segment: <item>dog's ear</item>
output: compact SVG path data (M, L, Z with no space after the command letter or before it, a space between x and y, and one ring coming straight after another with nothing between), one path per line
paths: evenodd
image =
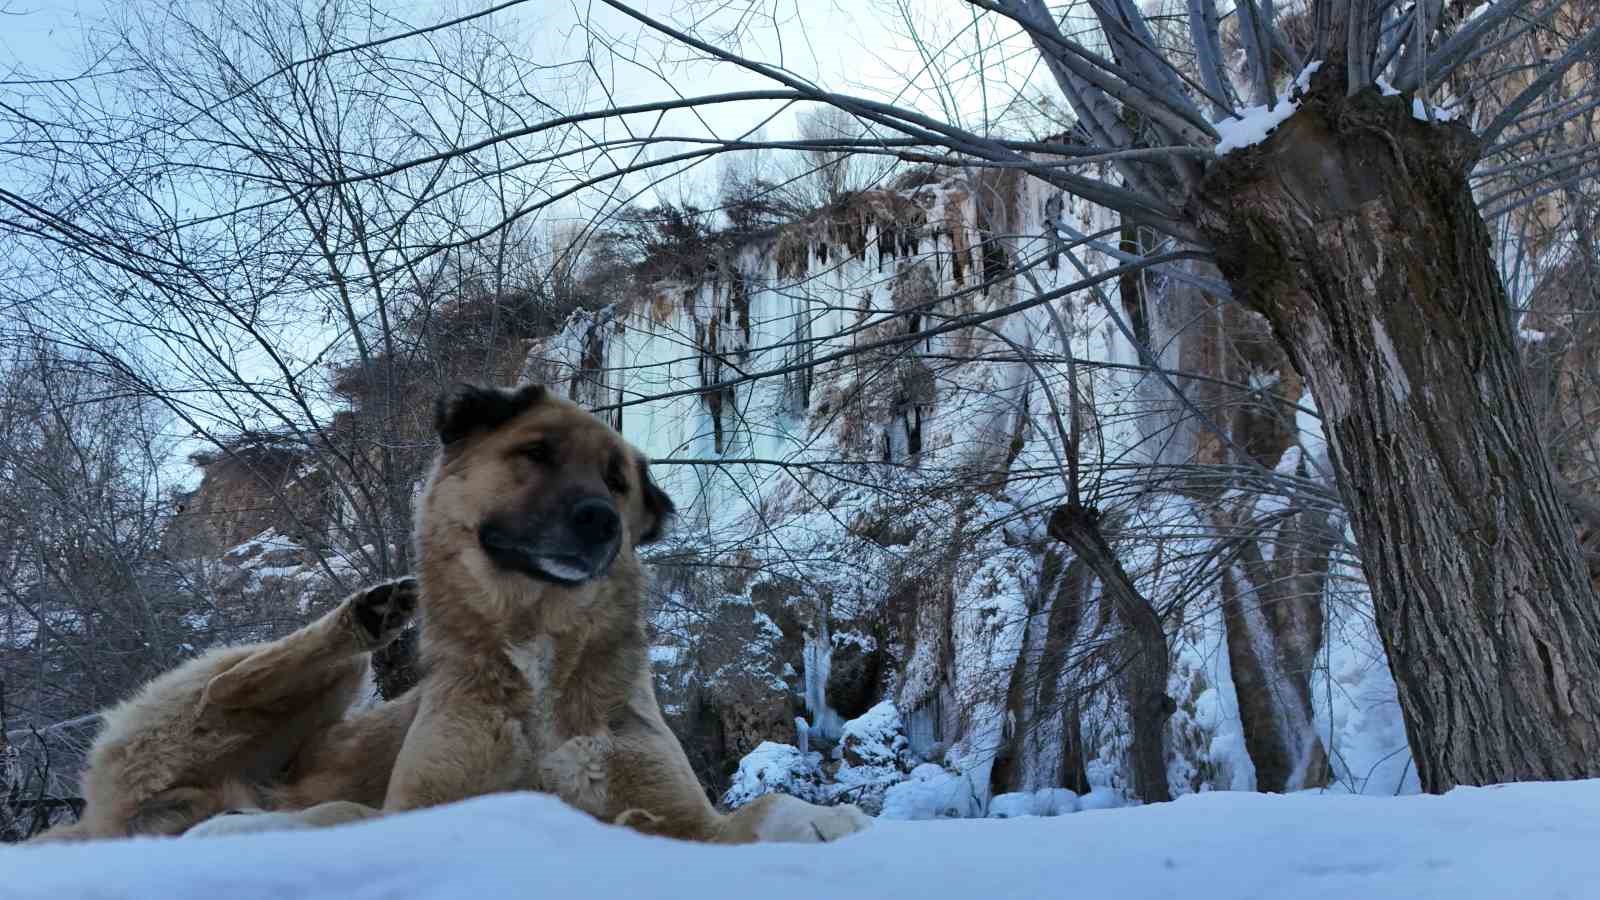
M434 424L442 445L449 446L476 431L496 428L535 405L543 399L545 389L542 385L530 384L514 390L480 386L466 383L455 383L439 394L435 401Z
M640 545L650 544L660 539L665 533L676 513L675 505L671 499L652 479L648 464L641 458L638 463L638 473L644 509L649 518L643 531L636 543Z

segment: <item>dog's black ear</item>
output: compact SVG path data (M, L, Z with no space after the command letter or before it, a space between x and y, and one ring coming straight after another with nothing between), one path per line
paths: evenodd
M455 383L439 394L435 401L434 424L442 445L449 446L476 431L496 428L537 404L543 398L545 389L542 385L530 384L514 390L486 387L465 383Z
M669 496L657 486L651 477L647 463L641 459L638 463L638 472L644 508L649 517L648 522L636 543L640 545L650 544L660 539L665 533L676 513L675 505Z

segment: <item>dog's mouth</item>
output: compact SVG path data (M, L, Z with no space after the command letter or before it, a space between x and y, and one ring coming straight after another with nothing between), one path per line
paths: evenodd
M515 571L535 579L563 587L576 587L603 576L607 573L620 548L616 541L598 547L576 550L569 546L550 546L550 542L526 540L498 528L487 525L480 529L480 545L498 567Z
M534 572L547 580L562 584L577 585L596 577L599 573L592 568L587 561L579 557L567 555L554 556L546 555L534 555L531 560Z

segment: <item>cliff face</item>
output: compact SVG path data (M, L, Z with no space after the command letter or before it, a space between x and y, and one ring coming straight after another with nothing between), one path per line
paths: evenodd
M318 543L330 532L335 500L325 473L316 466L313 455L286 442L241 441L228 452L194 459L203 474L196 489L174 498L174 514L163 536L163 549L168 555L180 558L215 557L269 529L304 544Z
M864 195L742 247L695 282L666 283L596 314L582 314L532 349L524 374L599 410L657 461L657 475L686 513L670 545L657 554L657 664L667 708L704 778L735 802L769 789L850 794L922 815L982 815L997 795L1065 788L1107 804L1129 797L1129 721L1109 647L1118 630L1096 577L1042 529L1064 492L1064 431L1077 421L1084 490L1136 585L1163 616L1171 654L1168 778L1173 794L1212 789L1290 790L1332 782L1349 790L1415 790L1398 713L1365 596L1337 514L1319 499L1321 439L1313 408L1260 321L1204 292L1208 272L1189 267L1065 289L1104 270L1120 239L1116 221L1031 179L1008 173ZM872 779L850 763L852 724L886 700L899 741L877 741ZM1231 489L1246 452L1281 477L1264 491ZM1164 380L1139 371L1133 335L1150 340L1163 367L1193 376ZM1058 248L1084 235L1103 236L1081 269ZM1005 316L986 316L1026 300L1061 295Z

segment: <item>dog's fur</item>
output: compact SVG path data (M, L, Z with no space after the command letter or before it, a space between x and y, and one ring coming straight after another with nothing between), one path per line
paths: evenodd
M54 828L32 839L41 842L144 835L174 835L227 809L278 805L280 791L296 809L334 799L381 802L389 772L372 772L367 757L373 737L384 734L372 725L394 717L396 710L381 709L341 722L365 681L370 651L391 642L416 608L416 581L406 577L357 591L319 620L277 641L214 650L150 681L129 699L106 711L81 781L86 807L78 822Z
M545 790L600 819L655 834L714 842L827 841L864 828L871 821L854 806L818 807L788 796L770 794L727 816L714 811L659 709L648 664L641 567L634 549L658 538L673 513L671 501L651 480L645 459L600 419L534 385L512 391L457 384L438 399L435 425L442 442L417 511L415 530L423 620L424 680L406 696L340 721L367 666L365 652L391 640L401 621L369 634L351 625L371 591L355 595L328 617L275 644L218 652L161 677L111 714L89 768L88 810L81 824L49 833L58 839L144 833L204 835L334 825L378 814L426 807L505 790Z
M708 841L825 840L858 830L870 821L853 806L824 808L776 795L723 817L712 808L658 707L647 657L641 567L634 549L657 538L673 512L671 501L651 480L645 458L598 418L535 385L511 392L459 385L441 397L435 418L442 444L417 513L415 530L424 615L423 646L426 669L417 715L396 763L385 804L388 810L414 809L508 789L546 790L601 819L668 836ZM592 576L563 583L540 569L539 556L553 546L564 553L583 541L564 532L566 511L589 498L602 498L617 512L621 533L614 549L604 548ZM523 560L493 550L485 532L508 528L524 537Z

